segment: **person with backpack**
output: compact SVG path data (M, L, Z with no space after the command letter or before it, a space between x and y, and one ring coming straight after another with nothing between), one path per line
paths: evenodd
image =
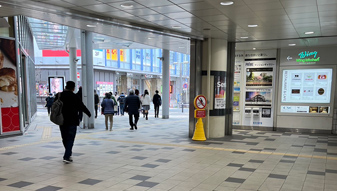
M122 92L118 99L116 100L119 101L120 105L120 110L121 116L124 116L124 111L125 101L126 97L123 92Z
M156 93L153 97L153 101L155 112L155 118L158 118L159 112L159 108L161 105L161 97L158 93L160 92L157 90L154 92Z
M51 111L51 107L52 107L54 101L54 97L52 93L49 93L49 95L46 99L46 103L45 107L47 107L48 115L49 116Z
M60 110L63 117L63 122L58 124L60 128L62 139L63 144L65 149L65 152L63 158L63 162L67 163L73 162L72 157L71 159L72 154L72 150L77 130L77 126L79 125L79 111L84 112L88 117L92 117L90 112L77 95L73 93L75 89L75 82L71 81L66 82L66 86L64 91L56 95L54 103L52 107L51 120L54 112L56 113L56 110ZM56 104L60 104L57 106L56 108Z
M108 121L110 121L110 131L112 131L113 121L114 109L114 105L116 105L117 104L115 100L111 98L113 97L110 93L106 93L105 96L105 97L102 102L101 105L104 110L103 114L105 115L105 122L106 130L108 130Z

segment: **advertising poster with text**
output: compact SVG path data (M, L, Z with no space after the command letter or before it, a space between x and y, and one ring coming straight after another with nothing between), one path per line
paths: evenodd
M226 107L226 78L225 73L217 75L214 75L214 80L215 84L214 93L215 98L214 99L214 109L225 109Z
M272 95L270 91L256 91L252 90L250 91L246 91L245 102L247 103L244 105L249 106L271 106L272 102Z
M19 106L18 105L18 91L16 63L15 42L14 40L0 39L0 100L2 124L2 132L5 133L17 131L20 131Z

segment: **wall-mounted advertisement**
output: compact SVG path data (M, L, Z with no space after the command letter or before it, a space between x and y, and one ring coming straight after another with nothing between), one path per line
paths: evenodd
M104 97L105 95L105 93L114 92L113 89L113 82L104 82L98 81L96 82L97 86L97 92L100 97Z
M246 91L245 100L245 106L271 106L272 104L272 94L270 89L263 89L261 90L255 89L253 90L248 90Z
M15 47L15 40L0 39L0 99L1 115L1 119L2 124L0 124L2 128L2 132L5 133L16 131L20 131L19 107L18 104L18 86L17 71Z
M38 82L40 83L36 83L36 91L38 96L48 96L49 92L49 91L48 87L47 82Z
M49 91L50 89L49 93L57 94L58 93L63 91L64 89L64 77L60 77L52 76L53 77L48 77L49 87Z
M273 83L273 68L246 68L246 86L267 86L271 87Z
M112 49L111 52L111 60L116 61L118 60L118 54L117 49Z
M236 93L234 93L233 100L233 111L240 111L240 93L238 92Z
M332 80L332 69L295 69L293 70L283 70L282 93L282 102L285 103L330 103L331 90Z
M214 109L225 109L226 107L226 77L224 72L223 74L215 75L214 76L214 97L215 95L214 102Z

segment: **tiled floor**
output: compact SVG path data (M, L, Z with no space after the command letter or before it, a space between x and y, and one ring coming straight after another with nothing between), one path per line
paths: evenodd
M142 118L136 131L129 131L128 117L115 116L113 131L105 131L103 116L98 117L95 129L89 130L79 129L75 143L73 156L74 162L70 164L63 164L62 157L64 150L61 142L59 128L48 121L44 112L40 112L34 123L24 136L0 138L0 190L7 191L18 190L23 191L27 190L50 191L62 190L73 191L91 190L96 191L141 191L145 190L154 191L225 191L236 190L240 191L249 190L293 190L316 191L320 190L333 191L337 190L337 136L331 135L313 135L257 131L235 130L233 136L201 142L195 142L188 138L188 113L172 109L170 113L170 120L156 119L152 116L147 121Z

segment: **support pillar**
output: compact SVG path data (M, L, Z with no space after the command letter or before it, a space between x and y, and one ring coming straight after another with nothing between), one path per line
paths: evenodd
M170 51L165 49L163 49L163 57L162 76L162 92L163 90L162 99L162 118L164 119L168 119L169 117L169 104L170 92L169 93L170 84L169 86L170 80L170 67L169 69L170 63Z
M95 114L94 107L94 85L93 58L93 33L91 32L86 31L82 31L81 35L81 39L82 61L82 94L83 102L87 107L89 110L91 114L91 118L87 117L84 113L83 120L83 128L87 128L89 129L94 128L94 118Z
M202 94L205 95L208 100L208 104L207 109L208 111L207 116L204 121L205 133L207 138L220 138L225 136L226 118L226 114L227 116L229 111L228 109L230 106L226 104L216 104L216 102L227 103L223 101L227 99L231 99L231 97L226 97L228 82L226 78L228 74L227 71L227 41L219 39L205 39L203 43L203 49L202 53L203 57L202 62Z
M69 28L70 41L69 46L69 67L70 81L76 82L75 83L75 91L77 91L77 63L76 50L77 52L76 45L76 38L74 34L74 30L73 28Z

